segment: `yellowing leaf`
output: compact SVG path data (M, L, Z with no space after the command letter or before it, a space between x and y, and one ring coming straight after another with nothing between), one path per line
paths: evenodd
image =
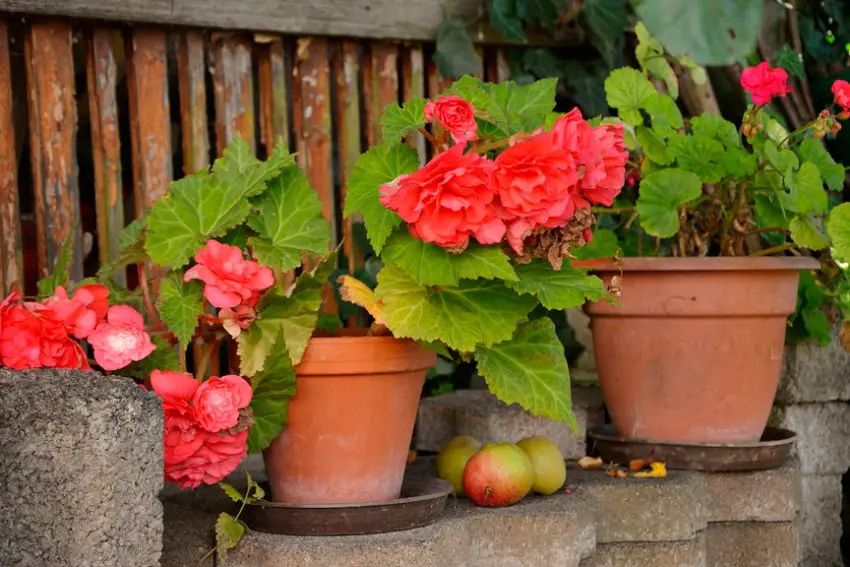
M385 325L383 319L382 304L376 300L374 293L366 284L350 276L344 275L337 280L340 285L340 295L343 300L361 307L365 309L375 320L377 324Z
M638 479L663 478L667 477L667 472L665 464L661 462L651 462L649 471L640 471L632 473L631 477Z

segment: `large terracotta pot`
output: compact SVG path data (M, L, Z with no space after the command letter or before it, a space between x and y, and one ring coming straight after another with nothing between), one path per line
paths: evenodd
M342 504L393 500L399 497L421 391L427 370L435 363L435 355L412 341L385 337L350 336L333 338L312 338L296 372L296 393L289 405L287 426L264 453L273 501L297 504Z
M602 301L586 306L591 319L596 361L603 395L617 433L624 438L704 443L737 443L758 441L766 425L782 367L787 318L795 309L800 270L819 268L818 262L810 258L775 257L725 258L628 258L623 261L620 305ZM621 271L613 265L593 269L607 282Z

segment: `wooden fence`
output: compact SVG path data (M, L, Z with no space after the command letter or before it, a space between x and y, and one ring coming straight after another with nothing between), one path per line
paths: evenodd
M75 234L74 278L88 276L117 253L119 231L166 192L172 179L205 167L237 133L250 141L261 159L280 136L289 143L318 193L351 262L357 262L348 224L341 220L341 204L347 177L359 152L380 139L379 114L385 105L412 97L434 95L446 86L430 59L430 40L444 13L439 0L78 0L4 0L0 2L0 288L34 294L36 280L49 271L66 237ZM507 73L500 47L480 45L487 80L500 81ZM479 0L456 0L448 9L469 20L481 15ZM483 23L477 37L484 40L490 35Z

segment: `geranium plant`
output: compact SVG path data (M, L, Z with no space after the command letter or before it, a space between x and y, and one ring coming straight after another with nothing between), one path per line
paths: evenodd
M642 69L622 68L612 71L604 84L608 102L626 126L625 144L632 151L628 184L637 190L625 191L599 221L605 229L598 231L596 254L611 255L619 248L625 255L718 256L754 256L820 253L834 247L837 257L848 258L848 214L845 205L830 211L839 201L845 178L845 167L835 162L820 141L841 129L840 121L850 116L850 85L838 80L833 87L835 105L822 111L814 121L789 133L770 110L769 102L790 92L787 72L763 62L742 72L741 84L752 99L739 127L722 117L709 114L685 119L664 81L664 48L638 23L636 55ZM839 298L847 284L845 275L826 253L820 255L824 267L817 281L810 273L802 273L800 307L788 335L790 339L814 336L824 343L829 341L831 326L822 306L831 299Z
M620 124L591 124L575 109L565 115L554 113L556 80L544 80L523 87L513 82L490 84L465 76L434 100L413 99L400 106L388 106L382 119L383 142L359 157L349 183L345 215L361 214L372 247L382 263L374 289L351 277L342 276L341 298L365 307L375 319L371 331L414 339L450 358L475 359L492 392L507 403L517 403L533 413L575 424L571 406L568 366L552 320L536 316L539 306L555 311L572 308L607 295L603 283L573 261L579 250L592 239L593 205L610 205L623 186L627 154ZM433 156L424 166L406 139L417 132L428 140Z

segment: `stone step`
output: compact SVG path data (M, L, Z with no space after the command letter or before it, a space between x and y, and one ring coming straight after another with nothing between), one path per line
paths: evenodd
M557 444L567 459L578 459L586 454L585 442L587 430L603 423L602 395L597 387L574 387L572 392L573 408L578 424L578 435L574 434L565 423L533 415L515 404L507 405L486 390L460 390L451 393L424 399L420 405L415 440L417 451L438 452L448 440L458 435L471 435L483 443L504 441L515 442L525 437L544 434Z

